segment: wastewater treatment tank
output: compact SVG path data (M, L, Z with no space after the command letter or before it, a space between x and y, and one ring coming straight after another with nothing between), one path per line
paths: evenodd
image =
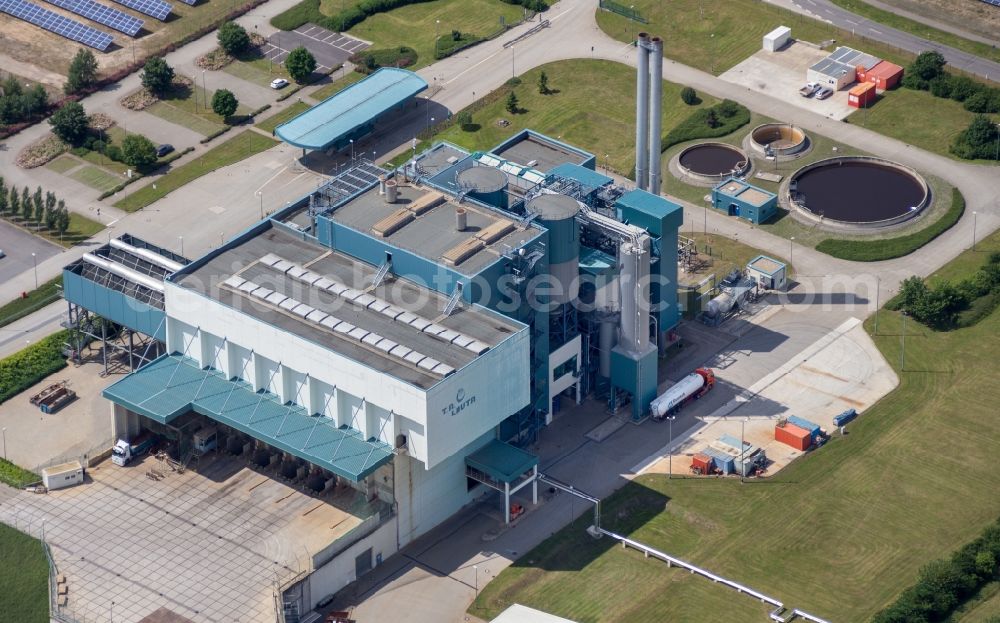
M763 155L791 156L805 150L808 146L808 141L804 131L790 124L780 123L770 123L757 126L751 131L749 145L753 150Z
M930 195L928 185L919 174L907 167L882 159L863 157L839 157L819 161L803 167L790 178L787 197L793 206L812 219L862 227L882 227L902 222L916 216L929 202Z
M742 177L748 173L750 167L748 155L740 149L724 143L709 142L693 145L683 150L678 157L678 166L684 174L707 181L716 182L731 176Z

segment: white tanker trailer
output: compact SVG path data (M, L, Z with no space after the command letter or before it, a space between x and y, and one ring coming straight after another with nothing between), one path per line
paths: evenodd
M653 419L659 421L676 412L685 404L691 400L698 399L714 387L715 381L714 373L709 368L699 368L693 373L688 375L656 398L650 404L650 408Z

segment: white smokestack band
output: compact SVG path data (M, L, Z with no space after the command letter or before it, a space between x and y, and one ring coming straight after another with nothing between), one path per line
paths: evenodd
M638 34L636 49L638 54L636 108L636 154L635 177L637 189L646 189L648 182L648 139L649 129L648 125L650 92L649 85L649 38L647 33L643 32Z
M650 78L649 103L648 168L648 181L646 190L655 195L659 195L661 178L661 134L662 102L663 40L659 37L654 37L650 40L649 63Z

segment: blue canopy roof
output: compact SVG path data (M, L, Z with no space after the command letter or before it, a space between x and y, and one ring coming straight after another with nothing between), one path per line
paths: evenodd
M466 464L488 475L496 481L513 483L538 464L538 457L526 451L501 441L494 439L478 450L465 458Z
M293 403L282 404L277 396L264 392L255 392L247 382L226 379L221 372L210 369L201 369L193 359L175 354L163 356L105 389L104 397L134 412L164 424L189 411L196 412L353 481L360 480L391 459L392 451L388 444L374 439L365 440L360 432L347 426L335 427L329 418L307 414L305 409Z
M381 115L426 89L429 85L416 74L407 70L395 68L382 68L362 80L347 87L315 106L288 121L277 126L274 133L289 144L308 149L325 149L344 139L357 130L373 123Z

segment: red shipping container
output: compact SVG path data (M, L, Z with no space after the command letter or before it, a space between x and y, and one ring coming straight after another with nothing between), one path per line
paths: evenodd
M857 85L850 89L848 93L848 105L857 108L867 107L874 103L876 96L876 84L869 82L865 82Z
M790 423L785 423L784 426L776 425L775 430L775 440L786 444L798 450L803 451L807 450L810 446L812 441L810 432L802 428Z
M703 474L707 474L711 473L711 468L712 458L704 454L699 453L694 455L693 454L691 466L692 471Z
M902 67L887 61L881 61L870 69L865 71L860 67L857 73L858 80L862 82L869 82L875 84L879 89L884 90L893 88L901 81L904 70Z

